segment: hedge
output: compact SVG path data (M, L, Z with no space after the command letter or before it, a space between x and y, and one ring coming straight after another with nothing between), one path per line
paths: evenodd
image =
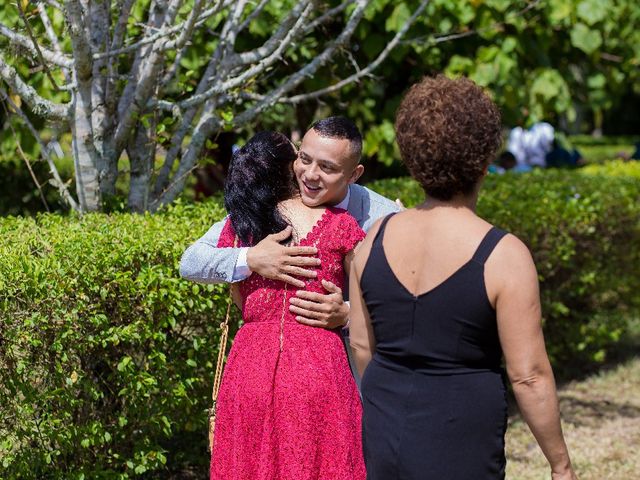
M206 478L208 462L205 409L208 405L219 321L226 305L225 287L200 286L178 278L178 261L184 248L224 214L219 199L196 205L178 205L156 215L92 214L81 217L40 214L34 218L0 218L0 355L0 478L88 479L165 478ZM532 250L541 276L546 339L557 367L570 358L603 360L607 347L624 332L624 316L639 306L640 182L633 164L610 164L598 170L538 171L525 175L489 176L479 203L479 214L522 238ZM393 199L399 195L408 206L423 199L419 187L408 178L379 182L372 186Z
M0 478L126 479L153 472L153 478L167 477L185 469L196 469L198 478L204 478L207 466L205 409L210 395L218 320L223 316L227 297L222 287L200 286L178 278L178 262L184 247L224 214L217 201L195 206L178 206L155 216L89 214L81 218L39 214L36 218L5 218L0 221L0 335Z

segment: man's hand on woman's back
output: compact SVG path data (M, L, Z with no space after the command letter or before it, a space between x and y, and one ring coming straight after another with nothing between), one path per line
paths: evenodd
M299 288L305 288L305 282L295 277L314 278L318 275L316 271L304 267L316 267L320 265L320 259L308 255L317 255L317 249L313 247L290 247L284 246L280 243L290 237L292 232L291 226L279 232L268 236L247 251L247 264L251 271L270 279L279 280Z

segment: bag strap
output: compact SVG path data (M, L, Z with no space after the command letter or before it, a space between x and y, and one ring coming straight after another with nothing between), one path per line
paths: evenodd
M221 382L228 339L229 324L231 308L233 301L232 289L230 285L226 314L224 321L220 327L221 331L220 336L218 353L213 383L212 394L212 403L209 412L209 428L210 432L209 439L209 448L211 452L213 448L212 442L213 440L213 420L215 420L217 400ZM234 240L234 248L237 248L238 238L237 235Z
M229 325L231 305L232 305L233 301L231 292L230 291L225 320L220 326L221 332L220 337L218 354L214 378L212 393L212 401L214 407L217 400L221 381L228 338Z

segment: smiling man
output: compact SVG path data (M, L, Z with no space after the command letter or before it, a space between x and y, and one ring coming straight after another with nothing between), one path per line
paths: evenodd
M355 126L341 117L330 117L315 124L305 135L298 153L298 157L294 163L294 170L303 202L308 206L330 205L335 206L344 202L347 198L349 191L349 185L353 184L363 173L364 167L359 163L362 149L362 142L359 132Z
M317 121L304 136L293 167L303 202L310 207L324 205L345 209L354 217L363 230L367 231L377 219L400 209L396 203L366 188L355 183L365 170L360 161L362 150L362 137L356 125L345 117L336 116ZM306 285L300 278L313 278L316 274L314 270L304 267L313 267L319 264L314 247L287 247L280 243L291 236L290 228L269 236L251 248L216 248L225 219L212 226L207 233L187 249L182 256L180 267L181 276L190 280L203 283L237 282L245 279L254 272L267 278L282 280L300 289ZM344 326L347 321L349 309L339 288L331 283L323 282L328 294L324 295L299 290L296 298L291 299L290 310L297 315L297 320L307 325L331 329Z

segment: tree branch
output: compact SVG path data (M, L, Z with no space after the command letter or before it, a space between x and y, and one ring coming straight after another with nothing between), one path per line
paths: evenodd
M370 63L367 67L358 71L354 74L328 87L304 94L297 95L292 97L279 99L280 103L290 103L294 104L319 97L339 90L345 86L371 74L388 56L391 52L400 42L403 37L415 21L422 13L431 0L423 0L413 14L391 40L374 61Z
M0 22L0 34L8 39L11 44L23 47L34 57L38 58L38 51L29 37L19 34ZM65 68L70 68L73 64L73 60L63 54L51 51L41 46L38 46L42 54L42 57L52 64Z
M211 88L201 94L197 94L183 101L178 104L180 109L184 109L201 104L208 99L218 94L227 92L245 83L250 79L258 75L264 71L278 60L286 49L301 30L307 18L313 10L313 4L306 2L304 11L298 17L295 23L284 38L279 43L278 47L269 55L261 60L255 65L236 77L228 79L226 82L214 84ZM367 0L359 0L366 4ZM312 64L317 62L317 57Z
M38 95L36 91L30 86L26 84L13 67L7 64L2 56L0 56L0 76L10 87L15 92L26 102L34 113L45 118L59 120L69 120L69 106L64 104L58 104L45 99Z
M248 16L238 28L238 32L240 32L247 28L252 21L260 14L266 5L270 0L262 0L253 11Z
M305 0L297 3L295 7L292 9L276 31L263 45L253 50L234 55L231 59L227 61L225 67L231 70L240 66L255 63L269 56L280 47L280 51L284 50L281 45L289 42L296 37L299 32L303 30L304 25L299 24L301 15L309 16L312 11L308 8L313 5L316 1ZM295 32L291 31L295 28ZM237 31L241 30L238 27Z
M222 126L222 123L210 113L202 116L195 129L189 146L186 153L183 157L176 172L173 176L172 180L153 200L149 205L150 210L154 211L161 207L173 201L182 190L187 177L193 170L195 166L197 157L211 132ZM212 105L208 110L213 111L216 105Z
M22 7L22 4L19 0L16 4L18 9L19 15L23 22L27 30L29 37L36 52L37 57L39 61L47 76L52 84L54 90L59 91L59 88L56 81L53 77L48 65L44 58L40 47L36 40L31 27Z
M307 34L314 30L318 26L322 24L339 13L345 10L347 6L351 5L355 0L347 0L339 5L329 10L322 15L317 18L312 22L305 27L304 33Z
M54 30L50 19L46 10L45 4L42 0L37 3L40 18L43 25L48 38L52 45L55 52L60 55L64 55L61 47L59 39ZM63 68L62 70L65 77L67 83L71 84L72 80L69 72L69 68Z
M364 11L370 0L356 0L356 6L340 35L319 55L310 63L288 78L289 79L273 91L255 106L239 115L233 120L236 126L246 124L265 109L273 104L284 94L294 88L307 77L313 75L319 68L330 60L337 49L344 45L350 38L363 15ZM221 122L214 114L214 110L219 104L211 102L207 102L203 109L201 118L195 129L190 142L170 185L151 203L150 208L154 210L173 201L181 190L186 180L186 176L193 168L206 139L210 136L214 129L222 126Z
M171 36L183 30L186 21L172 27L166 27L158 29L156 33L145 37L141 40L125 47L110 50L109 52L101 53L94 55L94 59L119 55L136 51L142 47L153 43L160 39ZM195 24L196 28L201 25L212 16L218 13L221 9L230 4L236 0L225 0L222 4L203 11ZM163 50L169 50L175 47L176 40L167 42L163 46Z
M351 15L345 27L336 40L328 45L326 49L311 62L297 72L293 74L282 84L267 95L261 98L258 104L247 110L235 118L235 124L240 125L245 124L251 121L260 113L277 102L278 99L301 83L305 78L313 76L317 70L331 59L336 50L344 45L349 39L363 15L369 0L356 0L356 6Z
M105 91L106 110L108 115L115 120L118 102L116 91L117 56L108 56L107 69L107 75ZM111 41L107 53L120 48L124 40L124 36L130 12L135 0L122 0L119 2L120 8L117 22L114 27ZM110 154L105 155L109 157L114 156Z
M11 107L25 123L33 136L40 146L41 150L41 153L48 163L50 171L53 177L51 181L54 186L58 188L60 195L73 210L79 211L78 205L69 192L66 185L62 180L55 164L49 155L46 147L37 132L35 128L24 113L12 100L5 90L0 86L0 97L11 106Z
M84 23L82 7L77 0L65 0L65 14L66 20L70 34L74 52L74 66L75 78L78 84L88 81L92 74L92 65L91 46L89 40L86 35L86 27Z
M7 122L11 130L16 141L16 146L19 153L26 165L29 171L31 177L38 191L42 202L47 212L50 212L50 209L43 191L42 186L39 182L32 168L31 163L26 155L22 149L17 133L14 128L11 122ZM10 113L6 106L6 102L2 102L3 108L7 117L9 117Z
M159 81L159 71L164 53L162 48L163 40L159 39L153 45L150 52L143 61L140 74L132 96L132 101L126 104L127 108L121 114L122 100L125 100L124 94L118 107L120 118L114 136L113 144L116 156L123 150L127 143L127 139L131 134L138 115L142 114ZM172 0L166 8L161 28L164 28L174 22L177 13L182 0Z
M176 41L176 52L174 60L171 66L165 74L160 82L160 88L163 90L166 85L171 81L177 72L180 66L180 62L187 48L188 41L192 36L199 16L202 9L203 4L202 0L195 0L194 6L190 13L185 29L181 32L180 36Z
M44 0L44 3L59 10L59 11L63 11L63 6L55 0Z
M155 180L153 192L154 197L156 198L168 187L170 175L175 161L182 150L182 144L184 139L192 127L192 123L196 116L199 106L198 104L186 110L183 116L177 105L166 101L157 102L157 107L163 110L169 109L174 116L180 117L181 124L172 137L171 141L171 145L166 155L162 166ZM194 94L200 94L205 91L211 80L209 79L221 74L220 63L226 50L227 32L235 24L244 6L244 2L239 2L236 7L232 16L235 20L228 20L224 25L220 36L220 40L201 78ZM162 87L167 80L165 76L163 80ZM180 59L176 58L176 62Z
M192 36L195 24L198 19L203 6L203 0L194 0L194 4L184 25L180 32L179 36L175 43L175 48L179 49L183 47L187 41Z
M410 44L418 42L424 43L429 42L433 45L463 38L494 30L500 27L504 27L508 20L522 16L529 11L537 6L542 0L532 0L523 8L517 11L509 13L505 15L505 20L501 22L496 22L480 29L462 30L455 32L441 35L425 36L418 37L402 41L401 44Z

